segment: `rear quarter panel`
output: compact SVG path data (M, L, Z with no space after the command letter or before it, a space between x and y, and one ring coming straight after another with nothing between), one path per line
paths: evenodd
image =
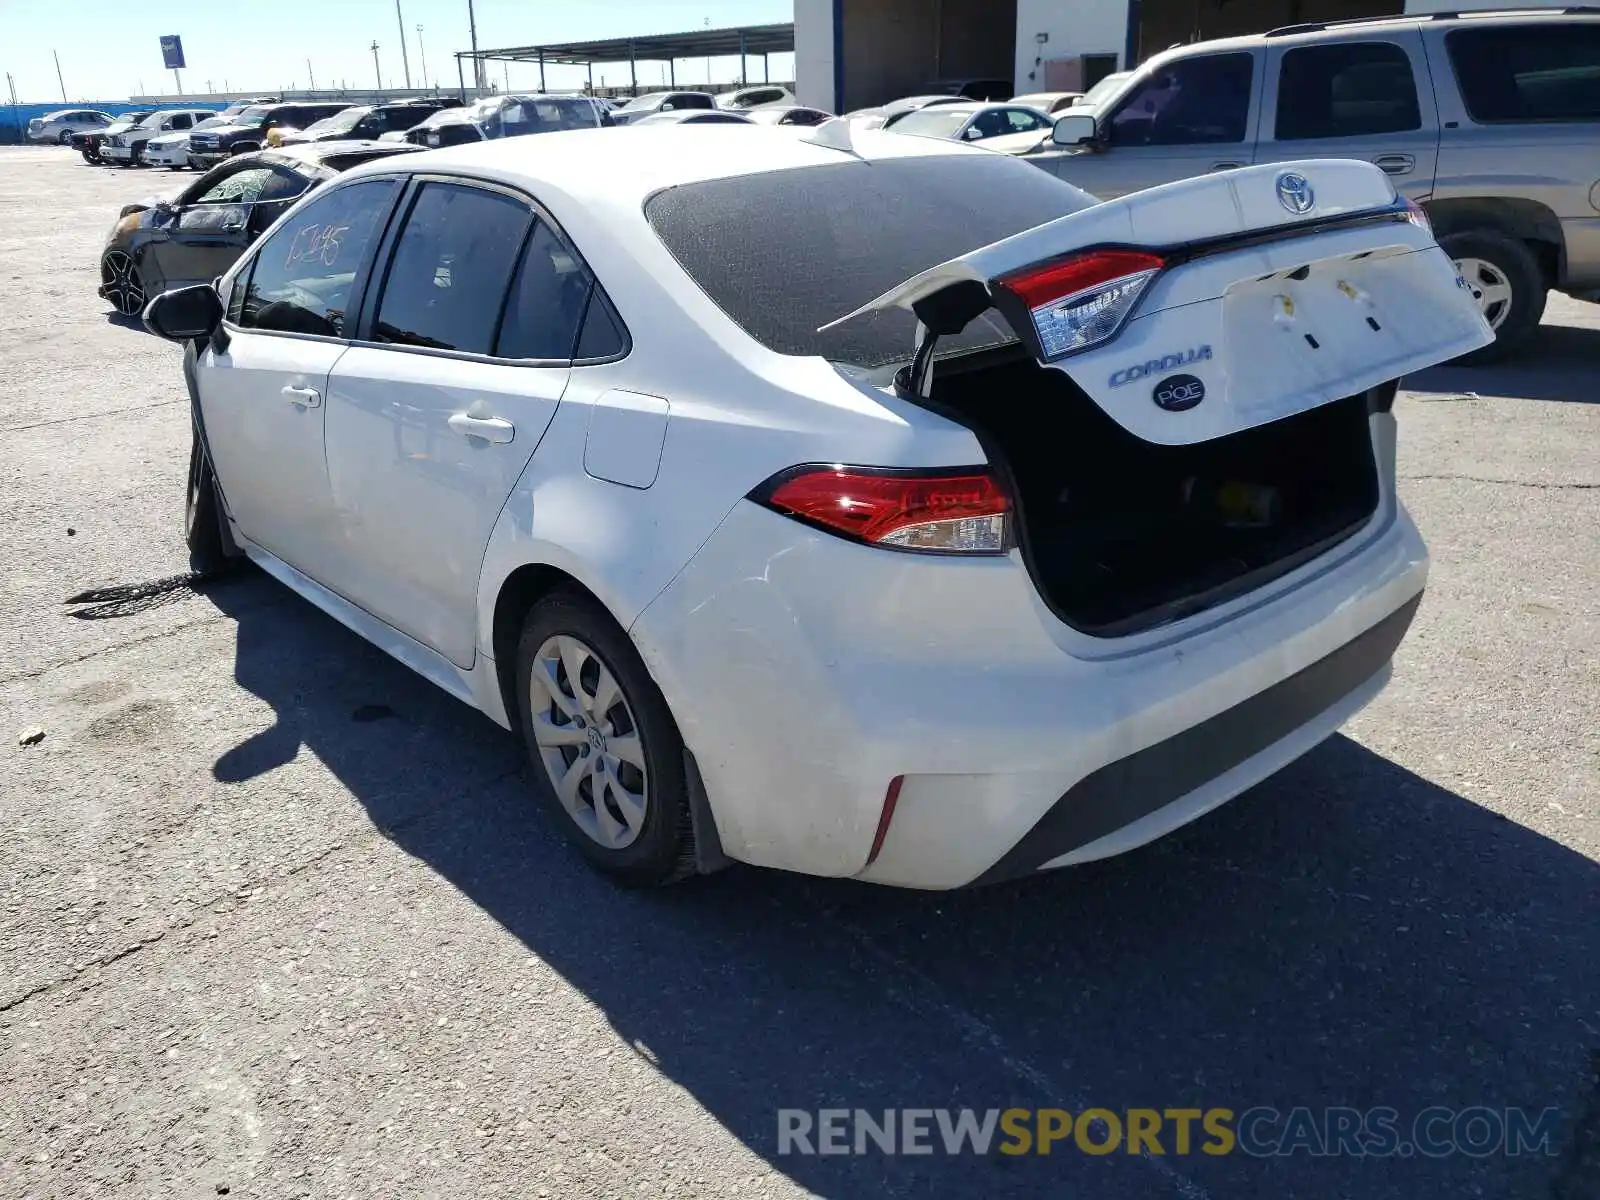
M985 460L971 431L843 376L823 360L772 354L748 337L690 281L635 207L619 201L535 189L535 197L549 209L605 287L631 337L630 353L614 363L575 367L553 421L502 511L486 550L479 592L479 649L492 658L493 608L506 578L524 564L550 564L589 587L626 629L664 588L747 493L779 470L802 463L839 461L884 466L967 465ZM669 406L658 473L650 487L640 488L598 479L584 470L585 447L595 402L613 388L662 399Z

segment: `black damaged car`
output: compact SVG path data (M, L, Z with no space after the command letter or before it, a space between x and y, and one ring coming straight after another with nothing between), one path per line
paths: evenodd
M149 200L124 206L102 253L100 294L125 316L140 315L148 299L167 290L212 280L224 273L254 240L305 193L359 163L391 155L415 152L420 148L397 142L348 141L315 143L245 153L226 160L171 198Z
M100 150L109 136L130 131L155 110L138 110L117 115L113 122L104 128L71 134L70 145L79 152L87 163L98 165L104 161Z

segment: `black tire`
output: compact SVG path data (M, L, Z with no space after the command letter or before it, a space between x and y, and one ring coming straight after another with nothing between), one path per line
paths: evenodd
M659 887L679 881L695 873L695 851L681 736L667 704L625 631L593 598L575 590L557 590L539 601L527 614L518 644L516 663L517 708L534 786L541 800L576 848L597 869L628 887ZM625 715L631 713L641 745L648 783L643 819L632 842L617 849L599 844L562 805L534 732L533 673L540 650L550 638L563 635L578 639L608 668L619 687Z
M129 252L119 247L113 247L102 254L101 265L102 295L125 317L136 317L141 315L149 297L142 275L142 271Z
M1457 365L1480 365L1504 360L1527 344L1541 321L1548 295L1548 285L1538 261L1525 242L1493 229L1475 229L1445 235L1439 239L1440 245L1454 262L1475 259L1487 264L1510 285L1511 299L1496 329L1496 342L1454 360ZM1463 274L1476 297L1483 281Z
M192 439L185 510L185 539L189 551L191 571L201 576L216 576L226 572L237 562L228 553L223 527L223 519L213 471L199 438L196 434Z
M63 131L58 138L58 145L65 146L70 146L72 135L71 131Z

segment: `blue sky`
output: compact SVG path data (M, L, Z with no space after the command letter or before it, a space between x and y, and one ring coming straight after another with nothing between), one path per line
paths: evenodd
M183 72L183 90L222 89L264 91L307 86L307 57L318 86L373 86L372 42L376 38L384 83L391 87L403 81L395 0L244 0L230 5L217 0L0 0L0 69L13 76L19 101L50 102L61 98L51 51L57 51L70 100L119 100L139 91L172 91L173 73L163 70L158 35L180 34L190 68ZM480 47L536 44L701 28L781 22L792 20L793 0L474 0ZM401 0L413 85L421 84L421 63L415 26L421 23L429 78L456 84L455 51L470 47L466 0ZM538 67L510 66L510 87L530 91L538 86ZM546 74L550 88L582 86L583 69L551 69ZM707 63L702 59L678 63L679 86L705 80ZM712 61L712 79L731 80L738 74L738 59ZM773 78L793 78L791 55L772 58ZM661 84L660 66L641 64L640 84ZM626 84L627 65L603 69L607 84ZM495 81L506 86L505 69L495 66ZM759 60L752 60L752 74L759 79Z

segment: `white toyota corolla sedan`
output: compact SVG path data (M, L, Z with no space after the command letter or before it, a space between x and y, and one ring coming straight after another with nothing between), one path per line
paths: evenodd
M146 323L183 342L195 418L187 535L199 569L240 554L454 695L525 738L536 789L597 867L633 884L661 884L730 860L920 888L953 888L1096 859L1144 844L1228 800L1324 739L1378 692L1424 590L1427 552L1394 493L1396 379L1489 342L1491 334L1422 219L1369 163L1322 161L1233 170L1099 204L1026 162L945 142L858 131L833 121L814 130L683 128L570 132L459 147L360 166L297 204L219 282L153 299Z

